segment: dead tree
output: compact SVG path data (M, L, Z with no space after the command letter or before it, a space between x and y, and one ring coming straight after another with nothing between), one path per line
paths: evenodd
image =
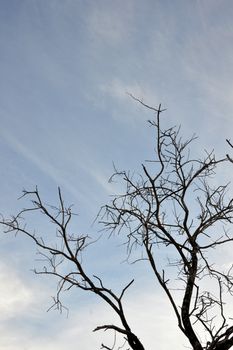
M155 114L154 119L148 122L154 131L155 149L153 158L142 166L142 174L137 176L125 171L116 171L113 177L120 177L125 185L125 191L113 199L111 203L103 207L100 212L99 221L109 231L124 235L127 243L128 257L132 256L135 246L144 256L138 260L146 261L152 269L155 279L161 286L176 317L178 326L189 342L193 350L229 350L233 345L233 324L231 316L226 312L225 297L233 295L233 266L229 266L228 270L222 270L210 260L211 251L216 251L223 245L232 244L233 236L228 231L228 227L233 221L233 199L228 197L228 185L217 185L213 180L216 170L222 163L231 161L229 155L217 160L213 152L206 153L202 159L189 155L194 136L184 142L180 136L180 128L173 127L165 129L161 127L161 105L157 110L132 97ZM55 306L61 308L60 294L64 289L76 287L85 291L93 293L106 302L119 319L121 325L99 325L95 330L112 330L122 335L131 349L140 350L145 349L136 334L132 331L124 311L122 300L126 291L132 285L133 280L126 285L118 296L106 286L99 276L91 276L85 271L81 258L81 252L91 244L87 235L74 235L69 232L69 225L73 215L71 207L66 207L59 189L58 208L45 205L37 189L32 192L24 190L23 197L32 197L32 206L23 210L15 217L1 220L7 231L25 234L33 240L48 262L43 270L35 273L53 275L59 278L58 291L54 300ZM35 211L44 214L56 227L57 243L50 244L43 238L27 229L22 218ZM158 257L158 252L171 257L163 266ZM102 349L114 349L106 345L102 344Z
M184 142L179 135L180 129L174 128L162 129L160 125L161 113L161 106L157 109L151 107L136 99L142 105L154 111L156 118L148 123L155 129L155 157L146 164L142 166L143 174L137 177L125 172L116 172L113 176L120 176L126 186L125 193L116 197L111 204L105 207L105 219L103 223L107 229L125 234L127 239L129 255L135 246L140 246L154 273L156 279L164 290L176 316L179 328L188 339L194 350L229 350L233 344L233 329L231 318L226 316L224 304L224 298L226 293L232 296L233 278L231 265L227 271L221 271L211 263L208 255L212 249L216 249L222 245L232 243L233 237L228 234L226 226L232 222L233 214L233 198L227 198L227 185L213 185L211 181L219 164L229 161L229 156L217 160L213 152L206 154L202 160L190 157L190 144L195 140L194 136ZM167 269L162 267L157 255L159 247L173 256L173 261L169 264L176 268L175 277L180 281L174 286L167 276ZM202 288L209 287L205 282L208 278L215 281L215 286L211 291ZM202 329L207 333L208 339L205 343L201 336L201 332L197 333L196 328ZM179 288L181 294L176 298L177 293L173 291Z
M118 317L121 325L107 324L101 325L95 328L94 331L105 330L111 330L122 335L130 347L135 350L144 350L143 346L138 338L131 329L125 314L122 300L127 289L133 284L134 280L132 280L124 287L119 295L115 293L109 288L105 286L103 280L99 277L95 275L89 275L85 270L82 261L82 252L92 243L87 235L77 235L69 232L69 225L74 214L71 207L66 207L59 187L58 192L59 196L58 201L58 207L47 205L42 200L37 188L35 191L28 191L24 190L22 197L30 197L31 201L31 207L24 209L16 216L6 219L2 218L1 223L6 227L5 232L10 233L23 234L32 239L38 248L39 253L43 258L45 265L42 270L33 270L37 274L50 275L55 276L59 279L58 286L54 302L50 309L55 307L62 312L63 306L60 296L63 290L69 290L76 287L84 291L94 293L106 303ZM25 220L28 214L35 214L36 211L42 214L55 226L55 233L54 242L50 243L51 237L43 237L36 234L34 230L30 231L25 224ZM113 349L102 343L101 349ZM114 349L116 344L114 342Z

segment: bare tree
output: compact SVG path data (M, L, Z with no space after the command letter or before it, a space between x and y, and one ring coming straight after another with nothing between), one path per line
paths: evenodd
M113 177L120 177L125 185L125 191L113 199L111 203L102 208L98 217L99 221L108 231L125 236L128 258L146 261L152 269L156 281L160 284L175 314L178 326L188 340L193 350L229 350L233 345L233 322L225 304L225 299L233 294L233 264L226 271L211 261L212 250L216 251L223 245L233 243L233 236L228 231L228 227L233 221L233 199L229 196L228 185L217 185L213 179L218 167L222 163L232 161L229 155L217 160L213 152L206 153L202 159L190 156L190 146L196 137L194 136L184 142L180 136L180 129L175 127L165 129L161 127L161 105L157 110L132 96L137 101L156 115L149 123L155 132L155 150L153 159L142 165L142 174L137 175L124 171L116 171ZM105 285L101 277L89 274L85 271L80 254L92 243L87 235L77 235L69 233L69 225L74 214L71 207L65 206L60 189L58 207L50 207L44 203L37 189L34 191L24 191L23 197L30 197L32 205L10 219L2 218L1 222L8 232L22 233L31 238L40 250L47 262L43 270L34 272L59 277L58 289L54 302L55 307L62 308L60 297L61 291L75 287L95 294L105 302L118 317L121 325L107 324L98 326L95 330L112 330L125 338L126 346L136 350L144 350L143 346L137 335L132 331L125 313L122 300L129 287L134 283L132 279L118 295ZM47 240L27 228L24 219L29 213L42 212L56 227L57 241L50 244ZM158 251L162 246L161 252L170 257L164 265L158 257ZM136 259L134 255L135 249L144 255ZM113 349L116 345L115 341L112 347L102 344L102 349Z
M54 298L54 303L51 308L55 307L62 312L63 306L60 297L62 291L69 290L74 286L84 291L93 293L106 302L113 311L120 318L121 326L110 324L101 325L95 328L94 331L103 330L112 330L123 335L132 349L139 350L144 349L140 341L132 331L126 318L122 302L123 297L126 291L134 281L132 280L124 287L119 295L115 294L111 289L106 287L101 278L95 275L90 275L85 271L82 261L82 252L92 243L87 235L77 235L69 233L69 225L74 214L71 207L66 207L59 187L58 192L59 196L58 207L47 205L43 202L37 188L35 191L23 191L23 197L31 197L31 207L24 209L17 215L8 220L3 218L2 223L6 228L6 232L22 233L31 238L39 249L40 256L42 255L46 265L39 271L37 270L33 271L37 274L53 275L59 278L57 292ZM45 215L47 219L53 223L56 227L56 233L55 242L48 243L49 238L36 235L34 230L31 232L25 224L25 214L39 212ZM111 349L107 346L102 344L102 349Z

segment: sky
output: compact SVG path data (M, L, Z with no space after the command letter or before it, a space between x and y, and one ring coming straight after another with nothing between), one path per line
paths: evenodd
M156 107L160 102L167 110L163 115L164 125L182 125L182 133L188 137L195 133L199 136L194 149L198 155L201 149L214 149L219 156L230 152L224 139L231 138L233 122L233 2L229 0L115 0L82 1L75 0L0 0L0 160L1 164L0 179L1 188L0 211L5 215L14 214L26 204L18 199L23 189L33 190L37 185L46 202L55 204L57 200L57 186L61 187L66 202L74 205L78 213L77 230L95 235L100 228L97 223L92 225L100 207L109 201L111 195L117 193L118 185L107 182L113 171L113 163L120 169L139 170L143 161L149 158L153 150L153 135L146 122L154 116L130 98L127 92ZM36 248L30 241L22 237L0 234L0 350L50 350L99 349L101 342L107 339L111 341L107 334L96 334L91 331L103 320L112 322L112 316L108 308L93 297L79 292L64 295L64 300L69 310L69 316L55 311L46 312L50 305L56 288L56 281L36 276L31 271L37 264ZM171 310L163 294L143 264L134 265L122 264L125 253L117 238L109 239L103 238L90 252L88 259L88 268L100 272L109 283L116 287L122 280L122 285L135 276L135 287L127 293L126 306L132 325L147 349L169 350L176 344L176 350L184 349L187 344L183 336L179 333ZM231 261L230 249L224 251L225 263ZM229 173L223 169L221 176L226 178ZM34 226L40 227L40 217Z

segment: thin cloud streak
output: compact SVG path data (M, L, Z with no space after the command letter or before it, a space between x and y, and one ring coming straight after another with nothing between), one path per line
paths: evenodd
M98 211L100 203L108 201L108 195L120 190L120 185L108 184L112 162L127 170L147 159L148 149L153 150L154 146L151 133L143 129L146 120L154 116L139 108L127 95L127 91L155 106L161 102L167 110L163 120L164 125L182 124L182 133L189 136L196 132L201 137L193 147L194 153L214 146L219 154L225 154L225 138L231 138L233 105L233 72L231 66L233 55L232 43L233 33L232 19L233 9L231 2L212 0L191 2L183 1L163 2L145 1L111 2L103 0L82 2L50 0L42 4L37 0L23 0L19 2L1 2L0 42L2 49L0 68L2 78L1 99L1 136L3 145L14 151L2 156L2 166L11 169L10 164L22 157L25 169L21 169L18 162L15 167L2 182L2 199L9 196L9 184L18 183L20 187L25 179L32 185L34 180L39 180L38 187L49 189L47 185L61 186L65 195L80 204L85 215L78 218L83 226L89 226L84 221L88 215L93 218ZM72 315L67 320L55 314L41 314L38 310L43 307L47 299L40 295L45 283L41 278L38 290L29 287L28 277L21 278L17 268L25 269L23 256L14 273L2 270L3 285L1 292L3 299L7 298L7 289L4 285L4 280L9 278L9 298L6 304L14 318L0 324L3 336L0 341L0 347L8 350L53 349L63 350L68 344L71 350L76 348L89 349L98 348L105 334L91 334L91 330L103 319L111 319L111 313L92 299L80 308L75 306L76 299L70 300ZM179 350L184 348L185 340L178 332L169 307L158 289L150 292L144 290L135 295L128 294L127 305L131 321L149 349L167 350L175 346ZM114 273L119 256L111 247L112 241L102 245L108 252L109 259L97 259L96 254L90 255L89 265L105 272L107 281L117 279L121 272ZM230 266L230 248L225 249L223 265ZM17 314L16 305L20 300L25 300ZM223 169L219 178L229 174L230 169ZM27 175L16 182L22 171ZM5 259L10 245L6 245ZM49 198L53 189L47 190ZM18 256L20 248L15 244ZM141 270L135 266L136 272Z

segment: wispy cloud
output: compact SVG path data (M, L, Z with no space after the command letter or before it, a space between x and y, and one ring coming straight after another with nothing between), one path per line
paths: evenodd
M99 90L107 96L111 96L111 97L119 100L122 102L126 99L128 103L129 101L129 94L131 94L136 97L143 100L151 101L151 103L155 103L155 97L156 97L153 91L146 86L143 86L143 85L136 82L134 83L125 82L117 78L115 78L110 81L104 83L100 85Z
M98 348L102 342L109 344L113 343L113 334L103 332L91 333L95 327L104 323L113 322L118 324L118 320L114 317L110 309L101 303L90 301L88 305L78 306L74 306L71 310L68 318L51 313L50 314L44 313L36 314L35 305L42 307L44 302L44 296L36 290L24 285L14 273L9 273L9 270L4 267L5 271L1 283L8 272L13 279L10 283L10 288L5 287L5 291L1 287L1 297L6 301L7 309L0 304L0 309L4 316L5 324L1 321L0 326L3 336L1 339L1 346L4 345L7 350L13 350L17 344L21 344L21 349L28 349L32 348L38 350L42 347L47 350L55 349L63 350L69 341L69 349L74 350L78 347L83 348ZM128 290L128 299L125 303L129 321L133 329L138 335L145 345L145 347L152 347L159 343L164 350L170 349L170 343L177 343L177 349L181 350L185 342L181 334L177 331L172 313L165 299L160 294L138 289L140 290L132 295ZM20 318L20 313L24 316L24 320L31 323L30 329L33 336L32 338L27 327L19 327L17 323ZM8 319L11 320L11 326L8 330ZM46 329L42 324L48 322ZM169 326L169 335L165 331ZM147 324L147 327L142 327L142 324ZM123 339L118 338L121 344ZM154 333L156 328L156 338Z
M228 2L213 0L186 2L122 1L109 2L104 0L83 2L50 0L44 3L36 0L23 0L19 2L0 2L0 42L2 50L0 67L1 73L1 146L10 153L1 153L2 167L13 170L1 178L2 183L1 198L9 197L9 186L24 173L24 180L31 184L36 179L39 186L59 185L82 206L84 212L97 214L100 201L114 191L116 187L108 183L112 161L128 166L142 162L148 144L153 148L153 141L148 141L151 135L142 132L142 126L150 116L131 101L128 92L154 106L163 102L168 109L162 122L167 125L183 124L182 132L192 135L194 131L202 136L193 147L193 151L212 145L225 155L225 137L231 138L233 103L232 39L233 35L232 14L233 6ZM91 330L103 319L111 319L111 313L103 306L91 301L86 308L75 308L68 320L59 318L52 314L38 315L37 302L41 308L44 280L39 283L41 288L34 290L20 274L4 265L0 265L1 299L0 307L5 325L0 323L1 331L0 348L11 350L64 349L69 341L69 348L95 349L101 343L102 335L91 335ZM148 348L171 349L176 343L176 349L183 349L184 339L178 334L170 309L158 290L146 292L143 288L137 294L129 296L127 303L130 320ZM109 244L103 247L113 256L105 270L109 278L113 278L110 268L116 256ZM105 266L106 260L94 260L94 253L89 264L95 263L97 270ZM219 262L228 266L231 260L229 247L226 259ZM229 175L230 170L224 167L218 178ZM9 167L15 159L20 160L14 167ZM6 244L5 258L9 248ZM48 197L52 193L47 189ZM169 337L166 331L169 327Z
M79 200L82 196L85 201L88 196L87 192L83 192L81 187L76 185L77 178L75 176L72 182L72 176L70 176L70 181L67 181L67 166L64 167L64 171L62 171L62 167L56 167L57 162L61 159L63 155L60 155L60 159L54 159L54 165L50 162L44 157L37 153L33 148L29 148L21 142L14 136L6 130L1 129L0 134L6 141L8 145L22 157L26 158L29 162L38 168L46 176L50 177L54 182L58 186L62 186L65 191L69 191L75 198ZM97 185L101 187L102 191L108 194L112 193L112 186L108 183L109 175L107 174L98 167L92 159L86 158L86 160L77 164L77 168L76 170L77 174L82 171L88 174ZM67 160L71 156L67 154ZM73 163L73 157L69 160ZM95 193L93 193L93 198L95 197ZM90 207L90 201L89 204Z
M58 184L61 183L66 189L75 194L76 193L76 189L72 187L69 183L67 183L60 172L53 166L48 162L40 157L39 155L35 154L32 150L28 148L22 143L5 130L3 131L2 129L1 134L12 148L19 154L24 157L28 160L47 176L51 177L51 179L55 181L54 182Z
M112 3L112 6L107 6L103 2L98 4L93 5L86 19L88 30L90 37L93 41L93 45L102 43L107 44L111 46L118 46L126 42L130 38L133 33L134 9L134 3L131 1L127 1L129 2L123 4L119 2Z
M17 317L21 314L21 315L31 307L33 302L33 292L18 275L16 271L5 264L1 262L0 265L0 303L1 323L8 318Z

